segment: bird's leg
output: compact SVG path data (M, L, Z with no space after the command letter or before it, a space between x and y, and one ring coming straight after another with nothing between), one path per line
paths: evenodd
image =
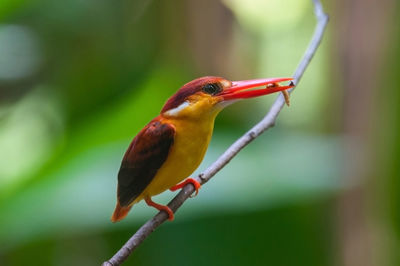
M189 178L184 181L176 185L171 187L170 189L171 191L175 191L182 188L187 184L189 183L193 185L196 191L195 196L198 194L198 190L200 189L201 185L198 181L192 178Z
M150 197L146 197L145 200L145 201L147 205L155 208L160 211L165 211L168 215L169 216L168 219L169 220L171 221L174 220L174 214L172 210L167 206L161 205L156 203L152 201Z

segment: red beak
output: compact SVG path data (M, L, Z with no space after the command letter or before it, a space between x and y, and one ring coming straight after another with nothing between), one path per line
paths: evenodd
M251 98L269 94L277 92L286 90L295 86L292 82L286 86L282 86L277 83L281 82L294 80L291 78L272 78L270 79L259 79L239 81L233 81L231 87L224 90L217 96L222 96L225 101L236 99L240 99ZM263 89L253 90L247 90L256 87L260 87L261 86L267 86Z

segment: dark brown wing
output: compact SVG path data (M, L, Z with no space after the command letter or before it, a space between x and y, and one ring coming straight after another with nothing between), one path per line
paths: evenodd
M165 161L168 155L174 140L175 128L170 124L164 124L158 121L152 120L134 139L126 152L121 165L118 176L118 199L121 206L127 206L135 200L140 195L153 179L157 172Z

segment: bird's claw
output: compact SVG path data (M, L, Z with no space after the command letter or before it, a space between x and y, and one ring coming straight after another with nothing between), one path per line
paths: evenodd
M157 209L157 210L166 212L168 215L168 220L173 221L174 219L174 214L172 210L167 206L159 204L156 203L152 201L150 197L146 197L145 200L146 204Z
M195 189L195 193L194 196L190 196L191 198L197 196L198 192L199 188L200 190L201 185L198 181L192 178L189 178L184 181L170 188L171 191L175 191L182 188L189 183L193 185Z

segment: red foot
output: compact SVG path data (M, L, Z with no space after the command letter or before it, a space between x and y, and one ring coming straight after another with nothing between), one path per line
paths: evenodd
M145 201L147 205L155 208L160 211L165 211L168 215L169 216L168 219L169 220L171 221L174 220L174 214L172 210L167 206L161 205L156 203L152 201L150 197L146 197L145 200Z
M192 178L189 178L184 181L170 188L171 191L175 191L182 188L187 184L189 183L193 185L196 191L195 196L198 194L198 190L200 189L201 185L199 182Z

